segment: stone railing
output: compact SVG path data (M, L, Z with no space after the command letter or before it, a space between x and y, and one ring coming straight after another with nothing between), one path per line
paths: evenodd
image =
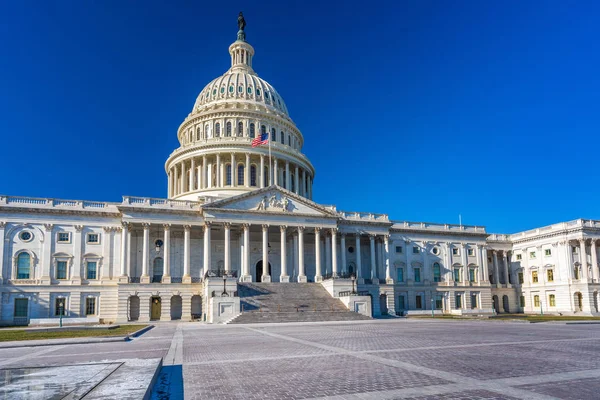
M9 280L10 284L15 285L36 285L40 283L40 281L36 279L11 279L13 280Z
M39 198L15 196L0 196L0 206L19 207L38 208L69 210L88 210L112 212L117 212L116 203L103 202L79 200L69 200L46 198Z
M511 235L503 234L491 234L487 237L487 241L502 242L510 242L511 240Z
M201 204L202 203L194 201L178 200L166 199L152 198L128 196L123 196L123 200L121 205L126 206L130 206L150 208L171 209L177 209L181 210L190 209L199 209Z
M486 233L485 227L481 226L476 226L453 224L444 224L434 223L420 222L398 221L393 221L394 225L391 227L394 229L404 229L417 230L436 231L455 232L459 233L461 232L476 233Z
M600 221L596 220L577 219L577 220L568 221L555 224L530 230L525 231L510 235L510 239L514 240L535 237L535 236L579 228L586 229L584 228L600 229Z
M353 212L339 211L339 215L345 219L352 220L369 221L386 222L390 222L387 214L366 213L362 212Z

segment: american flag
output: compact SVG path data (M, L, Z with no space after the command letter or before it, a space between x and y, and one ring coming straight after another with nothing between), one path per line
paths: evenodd
M269 137L268 133L262 133L261 135L253 139L253 140L251 143L252 147L255 147L268 143L269 139Z

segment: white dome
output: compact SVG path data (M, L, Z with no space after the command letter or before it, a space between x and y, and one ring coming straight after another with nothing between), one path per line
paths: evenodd
M264 106L284 115L289 118L288 110L283 99L273 86L258 76L253 70L251 66L254 50L247 42L239 40L230 45L229 51L232 58L232 67L223 75L210 82L200 93L195 103L192 113L197 113L216 104L234 100L237 104L259 105Z

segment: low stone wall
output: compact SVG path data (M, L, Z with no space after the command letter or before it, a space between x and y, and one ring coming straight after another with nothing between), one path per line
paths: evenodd
M339 298L348 309L350 310L369 317L372 317L372 313L371 296L344 296Z
M67 318L63 317L62 321L63 325L71 325L94 324L99 324L99 317L95 317L77 318ZM60 322L60 318L56 317L51 318L32 318L29 322L29 326L50 326L48 325L58 326Z
M209 300L209 304L208 323L225 323L240 314L240 297L211 297Z

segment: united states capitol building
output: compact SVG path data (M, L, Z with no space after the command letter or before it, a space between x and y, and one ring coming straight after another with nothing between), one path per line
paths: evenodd
M55 323L60 316L75 323L202 319L211 322L228 322L244 311L239 288L260 287L262 282L281 289L312 286L321 288L349 309L369 316L427 314L484 315L494 313L598 314L599 277L597 243L600 234L600 221L579 219L514 234L491 234L482 226L390 220L386 214L337 210L336 206L312 202L315 168L303 150L305 137L291 118L282 96L254 71L255 50L246 40L243 24L230 48L231 68L202 88L192 109L177 131L180 146L171 153L165 164L167 191L165 198L123 197L121 202L90 201L0 196L0 299L0 321L1 325ZM253 147L253 140L265 134L271 143Z

